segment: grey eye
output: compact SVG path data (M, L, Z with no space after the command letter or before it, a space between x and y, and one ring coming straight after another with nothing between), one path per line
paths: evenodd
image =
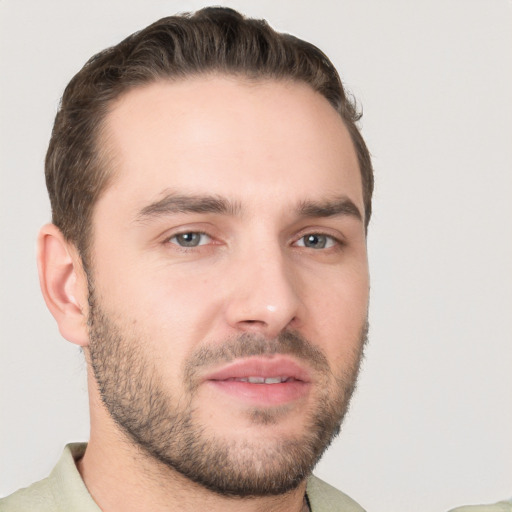
M210 241L210 237L204 233L196 232L190 232L186 233L181 233L174 236L168 241L182 247L196 247L200 245L204 245Z
M300 247L305 247L315 249L323 249L331 247L335 245L335 240L330 236L316 233L312 233L304 236L299 239L295 244Z
M327 243L327 237L324 235L318 235L312 234L304 237L304 244L306 247L320 249L325 247Z

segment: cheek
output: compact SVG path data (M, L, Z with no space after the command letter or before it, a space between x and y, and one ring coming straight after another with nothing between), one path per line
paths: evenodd
M95 283L101 303L124 327L126 334L130 333L147 345L147 351L174 367L194 349L209 333L213 321L218 314L219 307L217 295L214 291L216 287L215 274L207 275L159 262L145 265L139 256L131 257L128 251L121 251L104 258L97 257L97 261L102 261L101 268L95 268Z
M163 273L157 273L155 279L148 279L135 285L132 290L135 296L134 312L148 328L154 343L159 344L161 349L169 352L170 361L181 354L185 357L191 353L203 340L211 338L220 314L222 304L215 277L210 278L186 275L178 272L167 275Z
M368 274L365 268L361 267L358 271L339 273L324 280L326 284L314 294L310 294L309 307L311 316L314 320L315 330L312 334L314 340L321 344L329 359L335 365L346 365L358 357L361 344L361 339L366 327L369 296L369 285Z

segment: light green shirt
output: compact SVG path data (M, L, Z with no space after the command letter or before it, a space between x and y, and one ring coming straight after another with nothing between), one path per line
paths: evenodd
M473 505L458 507L448 512L512 512L512 500L510 501L502 501L498 503L486 505Z
M66 446L62 456L50 475L46 478L5 498L0 500L0 512L102 512L89 493L76 467L75 460L79 459L85 452L86 444L78 443ZM362 508L350 498L330 485L313 476L307 482L307 495L311 508L311 512L365 512Z

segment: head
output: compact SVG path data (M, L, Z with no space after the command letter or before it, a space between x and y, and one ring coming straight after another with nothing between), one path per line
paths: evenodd
M148 459L221 495L249 496L286 493L302 483L341 426L355 383L367 331L368 279L365 232L371 211L372 171L368 152L355 124L357 116L330 61L316 48L291 36L274 32L264 21L246 19L230 9L212 8L190 15L163 19L91 59L66 88L48 152L46 172L55 225L40 237L40 271L44 295L66 338L85 347L94 391L101 399L99 417L108 417L128 442L142 450Z
M113 178L108 152L102 144L104 121L118 98L135 88L161 80L182 80L188 77L210 74L214 72L251 79L288 80L306 84L326 98L341 117L351 137L358 160L363 188L365 222L367 227L371 214L371 201L373 189L373 172L369 152L356 124L360 117L355 105L347 94L336 70L326 55L313 45L288 34L276 32L263 20L245 18L234 10L226 8L205 8L193 14L163 18L139 32L133 34L120 43L92 57L66 87L55 122L46 159L45 174L52 210L52 221L62 232L67 239L75 244L86 262L91 238L91 218L95 203Z

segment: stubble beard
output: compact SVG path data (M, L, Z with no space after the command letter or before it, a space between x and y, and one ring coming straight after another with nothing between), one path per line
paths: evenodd
M268 340L256 335L246 333L214 346L202 347L185 363L184 384L186 392L177 397L163 385L157 369L144 350L144 341L133 333L124 332L105 312L90 289L89 311L90 361L102 400L110 415L130 440L145 451L151 458L178 472L187 478L220 495L238 497L278 495L291 491L307 478L326 449L338 434L354 390L363 350L367 336L367 322L362 326L359 341L352 361L344 371L334 375L324 354L300 335L293 332L284 332L274 340ZM197 374L214 363L227 362L237 358L277 353L292 355L305 362L324 385L317 386L315 403L306 414L300 435L279 436L264 440L223 438L200 421L194 403L198 383ZM266 429L279 422L286 413L286 408L254 408L248 410L249 421Z

